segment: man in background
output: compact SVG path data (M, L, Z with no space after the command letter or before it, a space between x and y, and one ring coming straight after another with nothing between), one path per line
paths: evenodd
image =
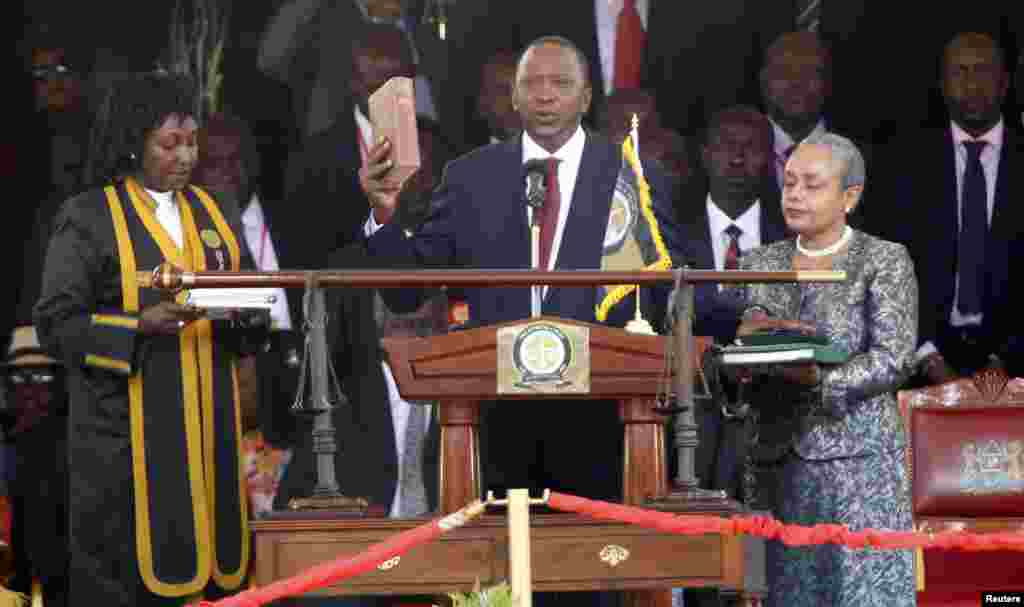
M33 580L41 582L44 605L62 607L67 604L67 569L68 565L67 504L68 481L66 465L67 453L67 394L65 389L63 365L42 351L33 326L20 326L14 332L3 364L6 402L2 417L5 439L13 444L15 453L11 487L13 513L12 540L15 556L16 576L11 589L30 594Z

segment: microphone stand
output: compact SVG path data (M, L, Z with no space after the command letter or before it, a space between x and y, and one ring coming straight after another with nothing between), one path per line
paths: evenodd
M547 268L540 268L540 245L541 213L543 209L547 191L546 176L543 162L539 160L530 160L525 165L526 176L529 183L529 187L526 197L527 207L532 210L530 231L531 235L531 267L535 270L543 270ZM544 285L531 285L531 317L536 318L541 315Z

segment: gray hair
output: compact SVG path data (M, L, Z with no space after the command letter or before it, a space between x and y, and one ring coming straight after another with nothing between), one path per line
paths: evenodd
M812 134L802 141L800 145L823 145L830 148L833 160L840 163L841 186L844 190L850 187L859 186L864 186L866 181L866 172L864 159L859 149L851 140L834 133L827 132Z

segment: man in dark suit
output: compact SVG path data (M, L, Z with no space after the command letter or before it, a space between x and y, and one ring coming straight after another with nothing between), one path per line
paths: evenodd
M359 29L372 24L389 24L401 30L410 45L419 76L417 80L417 112L436 118L440 88L447 71L447 51L444 44L428 24L422 23L423 1L401 2L389 0L291 0L282 4L280 10L268 23L259 47L258 65L264 73L285 83L292 89L294 110L300 132L307 136L316 134L328 128L340 117L345 118L349 103L349 81L353 74L349 64L342 59L350 55L350 41L360 36Z
M772 126L766 116L749 106L734 106L717 112L711 119L700 154L707 181L699 180L685 192L675 212L679 222L662 232L674 261L694 268L723 270L738 269L739 259L745 251L785 238L785 223L776 189L765 185L772 167ZM746 421L740 417L726 417L719 401L697 410L700 439L696 453L695 470L703 489L725 490L733 499L742 499L743 464L749 439ZM731 343L739 324L739 312L733 303L719 295L720 286L705 282L696 287L695 334L712 336L719 343ZM687 605L717 605L717 590L690 590L685 593Z
M777 190L766 185L772 166L772 125L764 115L751 106L734 106L717 112L711 120L699 155L707 178L689 184L683 198L674 210L676 220L662 231L675 264L697 268L722 270L738 268L738 256L751 249L785 238L785 226ZM694 328L696 334L713 336L719 343L730 343L735 336L738 320L730 306L718 299L719 285L707 284L698 285L697 299L699 303Z
M762 104L773 128L773 150L769 184L774 190L773 197L780 199L785 165L795 146L812 134L835 130L826 114L830 102L833 78L831 50L814 31L786 32L774 40L765 52L763 64L759 73ZM873 233L877 231L874 226L866 225L868 214L872 211L863 200L849 220L855 227L863 227ZM858 146L871 168L871 150L862 142L858 142Z
M1019 304L1009 265L1021 258L1022 228L1018 200L1022 193L1021 170L1024 165L1024 138L1003 119L1001 108L1010 80L1004 57L996 41L985 34L965 33L954 37L944 51L942 89L950 120L947 129L919 132L896 147L890 166L902 169L892 182L891 201L905 206L891 216L891 237L906 244L914 260L921 293L919 372L930 383L939 383L993 364L1002 364L1013 373L1019 372L1021 339L1013 306Z
M291 244L288 266L301 269L324 267L328 254L349 244L370 211L368 202L359 185L357 174L366 152L374 143L373 127L369 120L368 104L370 95L391 78L398 76L412 77L415 72L411 52L405 35L395 27L384 24L366 24L351 41L352 77L349 82L352 103L348 104L331 127L310 139L289 163L286 194L290 212L277 218L280 230Z
M520 138L482 148L447 165L444 181L433 197L434 211L419 228L392 218L402 185L389 180L391 144L385 141L373 148L359 176L375 207L365 226L368 251L384 265L479 268L533 268L528 226L533 212L525 203L524 161L549 158L549 199L543 208L541 252L537 267L548 269L600 269L604 238L608 225L612 195L622 164L620 146L582 129L580 123L591 102L586 57L567 39L546 36L530 45L519 63L514 98L526 131ZM483 425L485 481L491 488L551 488L600 499L621 498L621 461L622 433L613 402L586 403L586 422L581 421L581 410L568 403L540 408L533 402L487 410ZM472 322L482 324L528 319L533 311L594 323L597 288L469 288L465 290ZM410 308L407 292L382 293L392 309ZM644 169L656 200L663 182L657 170ZM634 305L627 301L620 305L618 322L623 325ZM565 438L579 432L585 426L586 448ZM559 604L578 597L570 595L560 595Z

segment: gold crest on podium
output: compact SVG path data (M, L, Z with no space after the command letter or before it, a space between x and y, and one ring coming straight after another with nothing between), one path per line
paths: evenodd
M499 329L497 337L498 342L497 389L498 394L584 394L590 391L590 371L589 328L548 321L538 321Z

